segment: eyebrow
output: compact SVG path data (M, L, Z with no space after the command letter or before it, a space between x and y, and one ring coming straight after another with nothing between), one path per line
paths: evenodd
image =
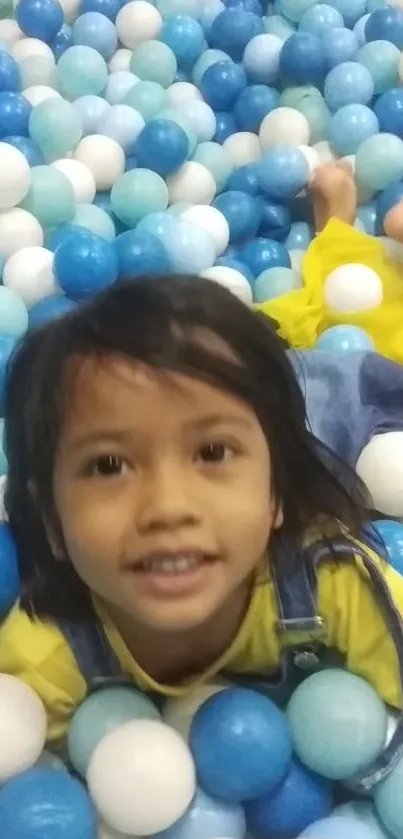
M99 428L72 439L69 443L69 448L78 451L89 446L107 442L124 444L133 437L133 428L118 429L104 428ZM222 425L228 425L237 426L246 430L251 430L251 422L247 417L243 417L239 415L225 414L215 414L186 422L183 426L184 431L206 431L215 426Z

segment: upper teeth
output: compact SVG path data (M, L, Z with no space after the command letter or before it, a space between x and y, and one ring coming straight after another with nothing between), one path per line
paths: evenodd
M143 563L142 567L146 570L162 573L178 573L187 571L199 565L200 559L195 556L188 556L184 555L173 558L162 558L154 559L149 562Z

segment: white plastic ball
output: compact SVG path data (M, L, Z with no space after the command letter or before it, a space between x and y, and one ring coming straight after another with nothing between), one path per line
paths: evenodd
M37 219L30 212L18 207L14 207L0 213L0 252L6 261L19 250L26 247L42 247L44 238L43 230Z
M85 137L80 141L75 150L74 155L74 159L84 164L91 172L94 177L97 191L105 191L111 189L118 178L123 174L125 167L125 157L123 149L114 139L98 134L94 134Z
M322 140L313 145L312 149L318 153L320 164L326 164L335 162L337 159L336 155L333 152L328 141Z
M228 246L230 233L228 223L224 215L217 209L211 206L205 205L194 205L184 211L181 215L182 220L193 224L198 227L202 228L208 232L214 240L216 248L216 255L220 256Z
M238 270L225 266L215 266L202 272L201 276L205 278L218 283L229 290L245 304L251 306L253 302L252 290L246 278Z
M193 101L204 101L201 93L195 85L188 82L175 82L166 89L166 97L167 107L177 108L185 103Z
M343 313L350 312L367 311L381 304L383 299L383 289L382 282L379 276L374 270L363 264L357 262L338 266L325 279L323 288L325 305L330 311Z
M78 160L70 158L63 158L50 164L66 175L72 186L76 203L92 203L96 192L96 185L94 176L91 170L85 164Z
M47 85L33 85L23 90L22 94L30 103L34 107L44 101L53 98L61 98L60 94L53 88Z
M193 161L187 161L173 174L166 179L169 195L169 204L186 201L192 204L210 204L214 198L216 191L216 184L212 175L208 169L200 163Z
M403 264L403 244L387 236L378 237L378 241L382 243L385 257L393 262L400 264Z
M25 60L34 56L44 56L53 61L54 63L54 56L49 46L41 40L34 38L24 38L16 42L11 53L15 60L19 63L23 62Z
M132 55L132 50L124 47L119 49L118 49L112 58L111 58L108 66L110 73L121 71L130 71L130 66Z
M301 152L304 156L308 164L309 168L310 178L321 163L319 155L316 149L312 147L304 145L297 146Z
M3 285L17 293L29 308L41 299L57 292L58 288L53 272L53 261L54 253L42 247L24 247L17 251L6 261L3 271Z
M217 681L205 684L191 690L184 696L177 699L170 699L165 703L163 711L163 718L166 724L174 728L187 742L189 735L190 729L194 716L199 708L208 698L229 686L228 682L218 679Z
M210 142L213 138L216 132L216 117L214 112L210 106L206 103L197 99L191 99L179 105L178 111L185 116L189 126L196 136L198 143L205 142Z
M356 470L359 476L367 486L372 497L374 508L385 515L395 518L403 518L403 432L395 431L374 436L362 451L357 461Z
M57 87L57 72L55 60L53 55L45 55L35 56L20 60L19 64L21 73L23 87L26 88L35 85L44 85L52 87Z
M47 725L46 713L43 703L29 685L10 675L0 674L0 785L4 782L34 765L43 749L46 737Z
M277 144L285 143L297 146L304 145L309 145L310 127L307 118L301 113L295 109L287 107L280 107L272 111L265 116L260 126L259 137L263 151Z
M116 831L101 821L98 826L97 839L138 839L132 834L129 836Z
M291 266L293 270L300 274L302 273L302 267L305 256L307 251L300 249L293 249L289 251Z
M66 23L71 24L74 22L79 15L80 0L59 0L60 4L62 7L64 14L64 19Z
M29 190L31 182L31 173L29 165L24 155L20 151L10 144L0 142L0 210L10 209L20 203L24 198Z
M87 774L87 781L90 794L101 817L116 830L128 834L132 833L147 836L167 828L182 816L194 796L196 783L193 759L183 738L174 730L160 721L143 719L130 721L118 727L102 738L92 755Z
M5 18L5 19L0 20L0 42L5 45L6 49L10 49L24 36L18 25L16 21L12 19Z
M223 149L231 162L235 168L255 162L261 158L262 154L262 147L258 137L254 134L250 132L237 132L226 139L223 144Z
M150 3L145 0L133 0L122 7L118 13L115 24L118 36L123 46L133 50L140 43L157 38L162 26L162 18L158 10Z

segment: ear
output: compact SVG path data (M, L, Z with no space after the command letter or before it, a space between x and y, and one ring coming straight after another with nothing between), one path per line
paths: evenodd
M280 528L283 524L284 520L283 510L283 506L282 502L277 500L273 498L271 507L272 521L272 529L276 530Z

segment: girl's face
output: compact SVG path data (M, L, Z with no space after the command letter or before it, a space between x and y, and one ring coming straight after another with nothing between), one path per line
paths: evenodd
M254 569L265 554L271 530L281 523L272 494L269 451L264 435L253 410L237 398L188 376L152 370L134 361L113 357L102 362L90 358L76 363L71 380L70 402L61 434L54 475L55 500L67 554L81 579L116 610L146 626L165 631L195 628L212 618L233 598L239 598L240 588L249 586Z

